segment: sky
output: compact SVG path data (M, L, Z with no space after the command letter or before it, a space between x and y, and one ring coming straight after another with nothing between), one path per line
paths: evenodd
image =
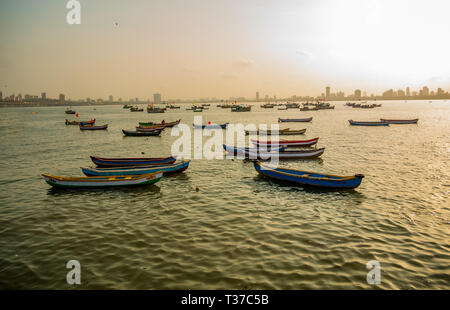
M44 91L48 97L57 97L60 92L72 99L87 98L137 98L145 100L158 91L164 99L176 99L247 97L254 98L256 94L283 97L298 95L319 96L328 85L332 92L343 91L348 95L358 88L369 93L379 94L388 89L418 89L425 85L433 89L440 87L450 92L450 36L450 0L294 0L81 0L81 25L69 25L66 21L68 0L0 0L0 90L4 95L15 93L40 95Z

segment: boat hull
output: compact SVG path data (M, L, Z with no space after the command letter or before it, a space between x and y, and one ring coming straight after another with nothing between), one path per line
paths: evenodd
M289 140L269 141L262 141L251 139L251 141L254 145L259 146L268 145L273 146L294 147L303 147L315 145L318 142L319 138L313 138L315 139L305 140Z
M312 121L313 117L309 117L311 118L294 119L284 119L280 118L279 117L278 122L308 122Z
M389 123L383 122L365 122L349 120L350 125L355 126L389 126Z
M406 120L402 120L384 119L380 119L381 122L383 122L391 124L417 124L419 119Z
M97 126L93 125L84 126L80 125L80 130L106 130L108 127L107 123L106 125Z
M165 165L149 166L141 167L109 168L81 168L83 173L87 176L110 176L133 175L138 175L147 174L160 171L164 174L168 174L179 173L185 171L189 166L190 161L183 161L173 164Z
M255 162L254 165L255 170L261 175L271 179L296 185L321 188L334 189L354 189L360 185L364 177L363 175L347 176L336 176L323 174L304 171L300 171L291 169L275 168L263 165L259 162Z
M104 177L66 177L54 176L46 174L42 175L45 181L50 185L57 188L97 188L120 187L130 187L148 185L153 184L159 181L162 177L163 173L161 172L155 172L153 173L135 176L118 176L112 177L108 176Z
M132 166L155 165L163 165L172 164L176 161L176 157L158 158L106 158L91 156L93 163L100 167L123 167Z
M325 148L306 150L287 151L282 148L279 150L269 150L255 149L232 147L223 145L224 149L228 152L235 155L251 159L258 159L267 160L272 158L285 159L307 159L316 158L320 156L325 152Z
M193 124L194 129L225 129L228 125L228 123L224 124L217 124L205 125L201 125Z
M122 131L126 137L127 136L143 137L152 136L160 136L162 130L155 130L151 129L148 131L142 130L144 131L138 131L140 130L133 131L125 130L123 129Z

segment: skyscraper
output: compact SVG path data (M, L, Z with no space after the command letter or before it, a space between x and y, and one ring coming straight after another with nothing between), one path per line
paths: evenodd
M406 96L409 97L410 95L410 87L407 87L406 90Z
M356 99L360 99L361 97L361 90L357 89L356 91L355 89L354 96Z
M429 88L426 86L424 86L422 90L422 95L424 96L428 96L429 94Z
M159 104L161 103L161 94L157 93L156 92L153 96L154 100L153 98L154 103Z
M256 102L260 101L259 100L259 92L256 92Z
M41 98L42 100L46 100L46 93L44 92L41 93Z
M0 101L4 100L3 99L2 96L2 92L0 90Z
M328 85L326 88L325 98L327 98L325 99L330 98L330 88Z
M60 94L59 97L59 104L64 105L65 103L65 96L64 94Z
M111 94L109 97L109 103L112 103L113 101L113 97Z

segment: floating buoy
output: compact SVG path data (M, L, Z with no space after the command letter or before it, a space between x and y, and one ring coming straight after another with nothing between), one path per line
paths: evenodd
M197 192L201 189L197 186L195 189L196 191Z

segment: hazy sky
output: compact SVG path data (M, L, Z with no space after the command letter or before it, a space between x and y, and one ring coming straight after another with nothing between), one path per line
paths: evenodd
M16 93L40 95L43 90L52 98L63 92L69 98L105 98L109 95L126 99L131 97L150 98L154 92L162 92L163 99L175 98L223 97L238 96L254 97L257 90L262 96L320 95L328 84L333 91L342 90L347 94L359 88L368 93L380 93L386 89L410 87L416 89L426 84L431 88L441 87L450 92L450 17L450 0L325 0L321 1L247 0L81 0L81 25L66 24L66 0L0 0L0 89L5 94Z

